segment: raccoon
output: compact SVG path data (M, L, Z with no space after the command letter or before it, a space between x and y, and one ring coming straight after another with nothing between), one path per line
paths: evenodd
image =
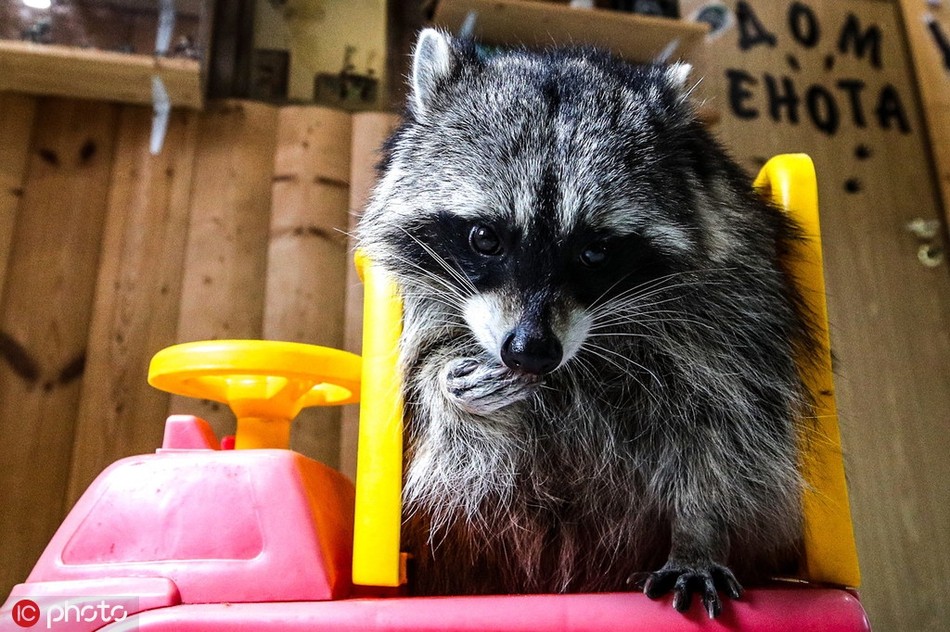
M794 560L802 526L798 439L812 408L794 358L815 346L806 313L781 260L799 233L790 221L752 190L749 178L699 122L689 98L688 65L629 65L595 49L510 50L487 55L471 43L428 28L420 34L413 53L409 101L404 121L385 146L377 187L358 228L358 243L400 285L406 309L401 347L405 402L404 547L413 555L412 589L419 594L458 594L623 591L643 589L652 599L673 591L672 606L685 612L697 594L710 617L721 613L721 593L739 599L743 583L774 574Z

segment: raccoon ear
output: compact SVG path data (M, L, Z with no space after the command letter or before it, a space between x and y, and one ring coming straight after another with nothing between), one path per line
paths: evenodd
M411 105L417 118L424 118L427 111L431 109L439 84L451 75L457 62L452 47L452 40L450 36L436 29L426 28L419 35L413 55L411 78Z
M672 87L679 93L684 94L687 92L687 85L692 69L692 65L684 62L677 62L668 66L666 70L666 77Z

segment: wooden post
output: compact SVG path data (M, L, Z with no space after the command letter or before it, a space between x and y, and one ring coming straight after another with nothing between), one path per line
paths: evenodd
M384 112L365 112L353 114L350 174L350 224L349 229L352 234L368 200L376 180L376 166L381 158L379 151L383 142L392 132L400 118L396 115ZM346 270L346 291L344 349L356 353L361 353L363 306L363 291L354 265L349 261ZM357 405L342 408L339 465L342 472L355 480L359 411ZM351 238L349 252L353 251L354 245Z
M261 338L274 154L277 125L277 108L264 104L236 101L213 102L200 116L190 201L190 214L176 342L216 339ZM234 432L234 417L225 405L174 396L170 408L171 412L195 414L209 421L219 435Z
M0 329L4 359L0 366L0 456L0 498L4 499L0 522L3 554L0 569L0 590L5 594L14 582L22 582L61 520L81 386L111 168L117 107L109 104L57 99L42 99L35 114L37 122L12 243L4 295L0 311Z
M342 347L346 269L348 265L346 241L350 169L350 145L351 115L347 112L312 106L291 106L279 110L274 172L263 333L265 338L315 344L337 348ZM340 411L336 407L303 409L292 430L292 445L295 450L335 467L339 459Z
M121 111L90 337L67 500L71 505L100 471L120 457L150 452L160 445L170 396L147 385L146 378L150 357L164 347L175 343L196 139L197 113L177 109L172 113L162 153L153 157L149 152L152 110L136 106L124 106Z

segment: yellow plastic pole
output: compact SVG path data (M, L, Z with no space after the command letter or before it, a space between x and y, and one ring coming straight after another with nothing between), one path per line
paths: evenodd
M264 418L260 417L239 417L236 422L235 443L235 449L288 449L290 442L291 420L287 419Z
M815 396L816 414L814 439L802 443L802 467L807 486L803 499L805 522L804 545L804 568L806 579L852 587L860 585L860 574L843 463L835 400L824 281L815 169L811 160L806 154L787 154L772 158L762 169L755 181L755 186L791 215L803 229L805 239L797 245L789 260L790 271L796 279L813 316L821 345L820 355L815 362L801 362L807 385Z
M362 352L363 366L358 445L353 564L353 582L360 585L393 587L405 583L405 570L400 550L403 439L403 407L401 381L399 370L399 341L402 325L402 304L396 284L385 272L357 252L357 265L364 283L364 314Z

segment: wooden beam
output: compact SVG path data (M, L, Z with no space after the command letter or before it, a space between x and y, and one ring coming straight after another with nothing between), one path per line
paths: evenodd
M275 158L263 334L266 339L294 341L339 348L343 346L345 286L348 263L347 240L350 160L351 116L348 112L313 106L292 106L279 109ZM292 431L292 445L295 450L335 467L339 463L340 409L334 408L307 408L299 414Z
M203 107L203 93L200 64L197 60L129 54L91 49L5 40L0 40L0 90L40 95L51 95L140 104L152 104L152 77L160 77L173 105L194 108Z
M555 3L520 0L441 0L436 8L432 23L456 33L471 13L475 15L474 36L485 44L517 46L522 45L547 47L558 44L589 44L607 49L633 62L650 62L666 51L672 49L672 59L688 59L692 48L701 42L707 30L705 25L692 22L599 9L579 9Z

